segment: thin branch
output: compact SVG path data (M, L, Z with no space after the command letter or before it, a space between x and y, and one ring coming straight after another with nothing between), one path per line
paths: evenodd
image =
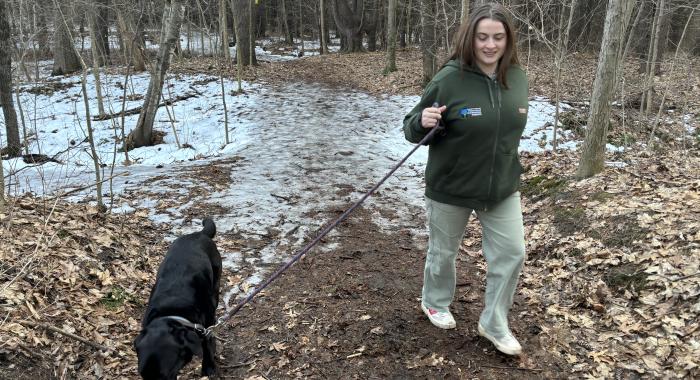
M74 334L58 328L54 326L49 325L45 323L41 323L28 321L20 321L19 323L25 326L30 327L39 327L65 336L79 341L101 351L108 351L113 350L105 346L100 345L89 340Z

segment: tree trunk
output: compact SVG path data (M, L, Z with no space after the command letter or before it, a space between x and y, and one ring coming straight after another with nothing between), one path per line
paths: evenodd
M248 6L249 6L247 14L248 18L248 31L249 39L248 37L249 46L249 50L252 54L249 54L249 58L248 62L251 67L257 62L254 62L255 56L255 33L254 29L255 25L253 19L254 21L254 12L255 4L256 0L248 0Z
M326 9L324 0L319 0L320 27L320 39L321 41L320 54L328 54L328 43L327 38L328 36L326 32L327 29L325 17L325 9Z
M85 112L85 118L88 135L88 140L91 151L95 172L96 198L98 210L101 213L107 210L103 202L101 174L100 167L101 169L100 158L96 149L90 113L89 102L87 91L86 79L87 73L87 65L74 44L70 45L78 59L81 70L81 90ZM68 27L68 16L62 10L57 0L52 0L58 12L55 19L62 24L68 32L68 37L72 42L73 38Z
M405 30L406 36L406 43L410 45L412 38L412 25L413 27L412 20L413 11L412 7L413 5L412 0L408 0L408 2L406 8Z
M237 38L237 43L236 48L240 53L241 64L245 66L251 64L256 65L257 61L254 49L251 49L252 45L250 29L250 19L249 15L251 4L250 0L231 0L231 4L234 20L235 33Z
M7 148L6 153L11 157L19 155L21 151L21 145L17 117L12 98L12 86L11 63L12 46L8 4L4 1L0 1L0 105L2 106L5 122L7 141Z
M4 192L5 185L4 182L4 172L2 156L0 153L0 212L4 212L6 207L6 202Z
M700 11L695 11L689 25L687 33L682 45L682 49L686 51L691 54L700 55Z
M564 14L563 8L560 14L559 29L564 28L564 33L559 33L557 48L557 54L555 60L555 68L556 72L555 81L555 114L553 130L553 139L552 143L553 149L556 152L558 142L557 141L557 133L559 120L561 84L561 77L562 67L568 48L569 35L573 19L574 11L578 0L572 0L569 9L567 24L563 26Z
M397 70L396 65L396 39L397 35L396 30L396 20L397 4L397 0L389 0L388 3L387 31L388 31L387 42L387 63L383 73L387 74Z
M358 52L363 51L362 40L362 34L364 19L364 0L334 0L333 13L334 18L337 28L345 39L345 45L342 50L345 52Z
M665 6L665 0L661 0L657 5L654 19L653 30L650 43L650 51L647 62L646 71L646 81L645 92L643 96L642 109L643 116L645 116L652 110L653 96L653 90L654 78L656 74L656 70L660 36L662 27L662 21L664 20Z
M461 3L461 22L464 23L468 21L469 13L469 6L470 0L462 0Z
M630 16L629 7L634 5L634 0L610 0L608 5L600 54L594 84L587 126L587 131L576 175L579 178L586 178L594 175L602 171L604 167L605 150L611 105L616 85L615 81L617 65L624 26L628 22L624 18Z
M93 77L94 75L96 93L98 106L98 112L99 116L105 115L100 74L99 68L100 62L104 62L104 57L100 52L100 45L95 43L91 43L91 50L93 61ZM98 16L98 11L95 4L88 4L89 29L91 41L94 41L98 40L97 36L98 32L97 28L99 24L97 20Z
M121 7L117 9L117 18L121 35L124 46L121 47L128 58L127 59L134 67L134 71L144 71L146 68L145 43L143 35L143 28L142 23L136 25L133 18L133 10L128 7Z
M88 2L87 6L95 8L95 16L90 18L90 26L94 31L95 37L90 40L95 42L97 48L98 62L98 66L103 66L109 63L109 56L110 52L109 45L109 11L108 0L97 0L93 2Z
M72 27L67 6L61 5L61 10L54 6L54 31L55 29L53 50L54 62L52 75L66 75L77 71L81 68L80 63L74 48L71 33L66 26ZM61 14L66 15L66 21L64 24Z
M229 61L230 57L228 30L227 9L226 0L219 0L219 29L222 42L222 54L225 59Z
M34 58L39 60L39 57L47 57L51 53L51 49L49 39L48 24L46 20L45 11L46 7L42 7L42 6L38 4L34 4L33 9L34 17L32 22L35 30L37 34L38 50L38 56Z
M284 36L285 38L285 42L290 45L293 44L293 40L291 30L289 26L288 17L288 13L286 7L286 0L280 0L280 13L279 15L280 19L280 23L283 27Z
M152 137L153 124L161 96L164 79L170 64L171 53L176 44L179 34L183 9L182 0L170 0L170 2L165 4L162 21L160 44L156 65L154 70L151 74L149 86L136 127L129 135L130 148L135 148L143 146L149 146L153 144Z
M421 4L421 41L423 77L422 83L424 87L430 81L437 71L437 44L435 20L437 15L437 8L434 0L420 0Z

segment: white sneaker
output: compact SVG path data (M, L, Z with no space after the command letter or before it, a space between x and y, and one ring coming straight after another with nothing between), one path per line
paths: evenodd
M506 354L511 355L518 355L522 352L522 348L517 340L510 331L502 338L496 338L486 332L480 322L478 325L478 333L490 341L495 345L496 349Z
M421 308L428 317L431 323L437 327L444 329L452 329L456 327L456 323L452 315L449 311L447 312L440 312L434 309L426 307L425 305L421 303Z

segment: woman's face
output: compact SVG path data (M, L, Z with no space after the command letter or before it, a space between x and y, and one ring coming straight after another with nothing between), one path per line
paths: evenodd
M505 51L507 44L507 35L504 25L499 21L488 18L484 18L477 23L475 36L473 41L476 61L476 64L487 74L495 72L499 61Z

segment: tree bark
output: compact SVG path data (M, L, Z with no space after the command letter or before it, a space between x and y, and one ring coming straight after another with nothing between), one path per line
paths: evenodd
M461 11L461 22L464 23L468 21L469 13L470 10L469 7L470 0L461 0L461 6L462 4Z
M420 0L421 4L421 26L422 30L421 35L422 65L423 80L422 81L423 86L428 84L437 71L437 41L435 21L437 14L437 8L434 0Z
M557 132L558 128L560 107L561 79L562 66L568 49L569 34L573 20L574 11L578 0L571 0L568 17L567 24L563 26L564 14L563 8L560 14L560 30L564 27L564 33L559 33L555 63L556 76L555 77L555 114L553 130L553 138L552 142L553 150L556 152L558 142L557 141Z
M136 24L133 18L133 10L129 6L117 8L117 18L119 26L121 38L123 45L121 48L127 56L127 61L133 65L135 71L144 71L146 68L145 43L143 33L143 28L142 23Z
M96 44L97 49L98 65L103 66L109 63L109 56L110 52L109 45L109 11L108 0L96 0L93 2L88 2L87 6L93 8L95 13L94 17L90 17L90 22L89 26L94 30L95 38L91 37L92 44Z
M629 7L634 5L634 0L610 0L608 5L601 48L590 106L590 113L588 118L586 138L583 144L581 156L576 174L577 178L586 178L594 175L602 171L604 167L605 150L611 105L614 93L617 65L624 26L628 22L624 18L630 16Z
M80 70L81 66L73 45L72 34L68 27L72 28L68 11L69 7L64 5L60 5L61 9L56 6L54 8L54 44L53 49L54 63L51 75L66 75ZM61 14L66 15L66 22L63 21Z
M396 71L396 41L397 33L396 22L397 4L397 0L389 0L388 5L387 28L388 33L387 40L387 63L384 72L385 74Z
M222 55L226 60L230 59L229 41L228 30L228 26L227 9L226 0L219 0L219 26L220 34L222 42Z
M693 15L688 28L687 34L682 45L682 49L686 51L691 54L700 55L700 11L696 10ZM684 8L684 12L688 12L688 10Z
M4 172L2 156L0 153L0 212L4 212L6 207L6 202L4 192L5 185L4 182Z
M364 21L364 0L334 0L333 13L334 18L337 28L345 39L345 45L342 50L345 52L359 52L364 50L362 44L362 33Z
M290 45L293 44L293 40L291 30L289 26L288 17L288 13L286 7L286 0L280 0L280 13L279 15L280 19L280 23L283 27L283 30L285 38L285 42Z
M326 32L327 29L325 15L325 9L326 9L324 0L319 0L320 25L320 39L321 41L320 54L328 54L328 43L327 38L328 36Z
M0 1L0 105L2 105L5 123L7 140L7 146L6 153L11 157L19 155L21 151L21 145L17 117L12 98L12 86L11 63L12 46L8 4L4 1Z
M35 59L39 59L38 57L46 57L51 53L51 49L49 41L49 36L48 27L45 14L46 7L38 4L34 4L33 8L34 16L32 23L37 34L38 50L39 48L38 55Z
M130 148L135 148L143 146L149 146L153 144L152 137L153 125L159 102L165 77L170 64L171 54L176 42L179 37L179 33L183 10L183 5L182 0L170 0L170 2L165 4L162 21L160 45L156 64L154 70L151 75L149 86L136 127L130 134L128 138Z
M98 113L100 116L105 115L100 74L99 67L101 62L105 63L104 56L100 51L100 45L95 43L91 43L91 50L93 61L93 74L95 81L95 85L98 107ZM97 28L99 24L97 20L98 16L98 10L96 4L88 4L88 16L90 20L89 25L89 31L92 42L100 39L97 38L98 32Z
M247 66L251 64L256 65L257 61L254 49L250 49L253 47L253 41L251 41L251 36L250 29L251 27L249 14L251 5L250 0L231 0L231 5L234 18L234 25L237 42L236 46L237 52L240 51L240 56L236 55L242 60L241 64Z

